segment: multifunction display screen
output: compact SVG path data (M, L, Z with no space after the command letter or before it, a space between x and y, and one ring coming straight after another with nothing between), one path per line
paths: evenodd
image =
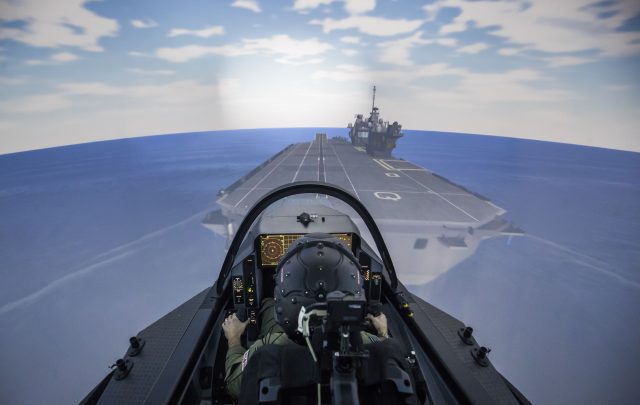
M261 262L263 266L277 266L280 260L291 244L296 240L305 235L301 234L269 234L260 236L260 248ZM349 249L352 249L352 234L333 234L346 244Z

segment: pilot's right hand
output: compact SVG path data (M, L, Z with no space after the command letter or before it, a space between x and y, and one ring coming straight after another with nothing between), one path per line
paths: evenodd
M387 319L384 313L380 312L379 316L375 316L371 314L367 314L366 319L370 320L377 332L378 338L385 339L389 337L388 332Z
M244 322L240 321L234 313L228 316L223 322L222 326L225 336L228 341L228 348L236 347L241 345L241 341L240 337L246 328L249 322L249 319Z

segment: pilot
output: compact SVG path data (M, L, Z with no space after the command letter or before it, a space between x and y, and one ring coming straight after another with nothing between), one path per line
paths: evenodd
M301 307L320 301L324 301L327 293L338 290L351 295L365 294L357 260L344 244L333 235L316 233L306 235L291 245L276 269L276 283L274 293L275 299L264 298L259 312L260 330L259 338L246 350L241 344L241 336L249 321L242 322L233 313L225 319L222 326L228 345L225 365L226 375L225 381L228 393L236 400L239 396L242 373L253 353L260 347L267 344L285 345L290 344L297 344L294 340L297 328L297 320ZM388 338L387 320L385 315L381 313L377 316L367 315L377 332L377 336L362 331L363 343L373 343Z

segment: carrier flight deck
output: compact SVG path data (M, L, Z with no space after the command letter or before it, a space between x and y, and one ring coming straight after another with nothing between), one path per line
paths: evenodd
M328 139L321 133L311 142L290 145L256 173L234 188L224 190L218 203L229 210L243 211L249 208L268 191L281 185L297 181L322 181L337 185L350 192L364 203L377 219L416 220L469 225L487 223L505 211L488 201L410 162L399 159L377 159L367 155L362 147L356 147L339 139Z
M401 262L399 268L412 269L401 276L410 284L422 284L432 280L475 252L480 241L489 237L504 235L521 235L522 231L504 219L505 210L495 205L486 198L410 162L392 156L374 157L361 146L355 146L343 138L327 138L325 134L316 134L311 141L290 145L236 182L219 192L218 204L220 209L208 214L203 223L217 233L231 239L236 228L250 207L263 195L277 187L291 182L308 180L325 182L337 185L351 193L367 207L385 234L395 261Z

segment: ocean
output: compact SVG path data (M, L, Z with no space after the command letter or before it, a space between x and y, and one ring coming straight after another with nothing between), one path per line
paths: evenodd
M66 403L79 401L108 371L108 367L127 350L128 338L215 281L227 241L202 227L200 220L215 207L216 193L289 144L312 139L316 132L326 132L330 136L346 136L345 128L243 130L157 136L67 146L0 156L0 351L4 360L0 366L0 401L8 403ZM474 327L478 341L492 348L490 357L495 366L535 404L633 402L640 394L634 376L640 374L640 350L636 345L640 324L640 156L636 153L508 138L406 130L394 153L485 196L507 211L507 218L526 231L523 237L499 237L483 241L473 256L428 284L410 286L411 291Z

